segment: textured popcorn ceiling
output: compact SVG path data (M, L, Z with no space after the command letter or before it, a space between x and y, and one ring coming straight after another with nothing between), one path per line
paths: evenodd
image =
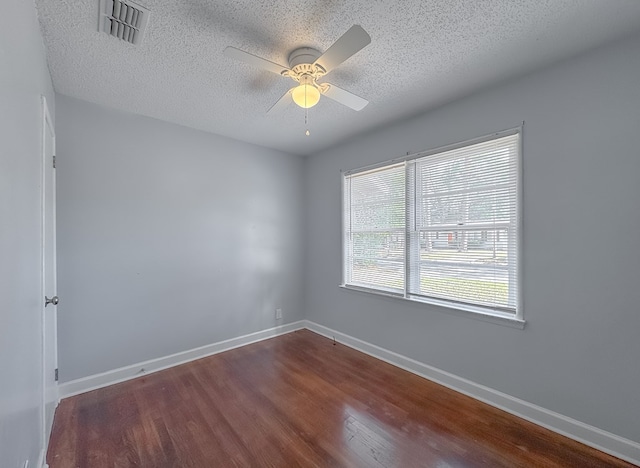
M97 31L98 0L36 0L54 85L58 93L297 154L312 154L357 134L431 108L488 85L557 61L640 29L640 0L631 0L293 0L138 0L152 11L143 43L137 47ZM324 51L353 24L360 24L372 37L372 43L331 73L325 79L371 101L365 109L357 113L326 98L309 111L310 136L305 136L304 110L292 104L278 115L266 115L266 111L294 82L227 58L221 52L230 45L286 66L288 53L299 46L310 46Z

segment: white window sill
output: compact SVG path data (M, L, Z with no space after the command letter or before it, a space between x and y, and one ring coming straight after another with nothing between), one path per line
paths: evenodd
M414 303L423 303L437 306L445 312L478 320L488 322L520 329L524 329L526 321L524 320L503 312L477 306L463 304L459 304L433 298L411 297L406 297L403 295L371 289L341 284L339 287L346 290L370 294L407 301Z

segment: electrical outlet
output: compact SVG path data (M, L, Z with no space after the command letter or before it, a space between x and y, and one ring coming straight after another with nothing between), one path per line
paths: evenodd
M275 312L275 318L278 319L282 319L282 310L281 308L277 308Z

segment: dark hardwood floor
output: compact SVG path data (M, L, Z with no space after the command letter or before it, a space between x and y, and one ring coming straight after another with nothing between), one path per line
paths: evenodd
M47 460L51 468L128 467L331 467L335 466L456 468L461 467L627 467L631 465L477 401L313 333L302 330L63 400L57 410Z

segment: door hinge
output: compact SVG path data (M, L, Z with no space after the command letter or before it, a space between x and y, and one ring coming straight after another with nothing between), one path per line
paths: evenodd
M59 379L59 372L57 367L54 372L55 374L55 381L58 381Z
M56 168L56 157L54 154L53 159L53 168Z

